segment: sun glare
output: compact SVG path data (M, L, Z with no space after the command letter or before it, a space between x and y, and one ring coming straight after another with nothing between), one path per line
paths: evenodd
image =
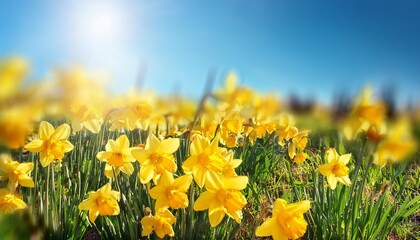
M69 30L71 33L71 43L77 50L86 51L91 51L97 49L106 49L113 48L122 44L124 40L128 37L128 33L127 29L128 23L127 17L128 15L122 5L117 2L106 1L99 3L95 1L87 1L89 2L78 3L73 6L75 15L70 16L68 22L70 26Z

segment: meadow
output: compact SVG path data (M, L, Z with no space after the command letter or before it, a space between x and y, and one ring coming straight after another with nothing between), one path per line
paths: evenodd
M213 88L211 82L204 88L201 100L193 100L176 94L164 96L140 89L122 94L108 92L98 77L79 67L56 70L52 80L27 82L29 63L22 58L8 58L0 61L0 236L9 239L292 239L420 239L420 174L419 167L420 107L415 105L410 109L395 108L391 102L368 87L347 102L327 107L314 104L306 108L287 103L274 94L264 94L242 85L233 72L227 75L223 85Z

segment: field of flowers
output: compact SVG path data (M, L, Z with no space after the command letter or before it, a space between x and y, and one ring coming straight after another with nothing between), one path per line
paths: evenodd
M359 96L345 104L327 107L314 106L303 111L287 105L275 95L262 94L239 84L234 74L227 75L224 85L212 90L212 80L208 82L201 99L194 101L178 95L162 96L139 90L120 95L107 91L99 79L80 68L59 69L49 81L28 81L29 64L22 58L9 58L0 61L0 236L4 239L158 239L174 237L180 239L420 239L420 182L418 140L420 136L420 108L413 107L409 110L397 109L369 88L364 89Z

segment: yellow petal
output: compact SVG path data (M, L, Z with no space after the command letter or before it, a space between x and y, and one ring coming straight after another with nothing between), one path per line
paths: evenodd
M101 161L107 162L107 158L108 160L112 155L112 153L111 152L101 151L102 152L98 152L96 156L97 159Z
M276 213L278 211L282 211L286 208L287 202L283 199L280 198L276 199L273 205L273 212Z
M120 168L121 171L128 175L130 175L134 172L134 168L132 164L129 162L130 163L126 163L121 167Z
M144 165L148 163L150 155L150 152L148 150L140 149L135 149L131 151L132 156L141 164L145 164Z
M67 124L63 124L59 126L51 136L50 139L57 140L65 140L69 137L70 133L70 126Z
M167 196L166 195L166 187L161 186L157 185L159 186L156 186L151 189L150 188L149 194L153 199L157 199L166 200Z
M64 152L68 152L74 149L74 145L68 141L62 141L62 145L63 149Z
M167 223L171 224L175 223L176 219L174 215L168 210L164 210L162 213L162 214L165 218L167 222Z
M327 176L331 174L332 174L332 164L328 163L324 164L320 166L319 165L319 170L322 175Z
M174 180L173 174L170 172L165 170L162 174L160 178L159 179L158 185L161 185L167 187L171 186L173 184Z
M193 207L195 211L202 211L209 208L210 203L216 201L216 197L215 193L212 193L207 191L202 193L201 193L199 197L195 202Z
M274 228L276 228L280 227L275 224L275 220L272 218L267 218L263 223L262 225L257 227L256 230L256 236L261 237L272 236L272 233Z
M93 210L89 210L89 218L90 222L94 223L99 214L99 211L96 209L91 209Z
M105 147L107 152L119 152L119 148L115 140L111 139L109 139Z
M218 150L219 146L219 138L218 136L220 135L216 135L216 137L212 140L211 144L204 150L209 154L215 153Z
M327 176L327 181L331 189L334 190L336 188L337 182L337 178L332 174L331 174Z
M229 166L232 168L237 168L242 162L242 160L240 159L233 159L229 161Z
M197 184L200 188L203 188L206 182L207 177L208 175L208 171L206 171L201 167L195 167L192 172L194 176L194 179Z
M51 163L54 159L54 156L53 155L49 155L45 152L44 151L40 153L40 162L43 167L45 167L51 164Z
M232 218L239 224L241 223L242 215L242 211L240 210L238 210L236 211L228 213L230 212L226 213Z
M177 138L169 138L167 139L162 140L160 144L158 150L157 148L157 152L171 154L178 150L180 144L180 140Z
M347 186L351 185L351 181L348 176L345 176L338 178L338 181L342 183Z
M174 180L173 184L179 191L183 192L187 192L189 188L192 181L192 176L190 175L184 175Z
M32 152L39 152L43 150L43 147L44 141L40 139L35 139L29 143L25 145L25 148Z
M238 176L230 178L229 178L225 180L225 184L224 188L227 189L229 189L242 190L246 188L248 181L248 177L246 176Z
M206 189L212 191L216 191L224 188L222 180L222 176L218 174L211 171L209 171L206 180Z
M147 236L151 234L154 228L154 223L155 221L153 217L149 216L144 216L146 217L143 217L140 223L141 223L143 229L142 231L142 235L143 237Z
M330 163L338 159L339 159L339 155L338 154L334 148L331 148L326 151L327 156L327 160L329 164Z
M96 203L94 202L97 200L90 197L89 198L81 202L78 206L79 210L88 210L96 206Z
M91 120L90 120L83 122L83 124L85 128L93 133L98 133L100 131L101 127L102 123L101 125L101 120L97 119L93 119Z
M154 175L154 166L150 165L145 165L147 166L141 166L139 174L140 180L141 183L144 184L148 183L153 177Z
M182 167L185 173L186 173L190 174L192 170L198 163L198 157L196 155L192 155L194 156L190 156L183 164Z
M34 186L34 182L31 177L30 177L26 175L20 175L19 178L19 184L24 187L28 187L33 188Z
M373 162L374 164L380 166L378 167L382 168L386 165L387 161L387 160L384 156L384 154L380 153L376 153L374 154L374 158Z
M209 214L210 224L212 227L216 227L223 219L225 215L225 209L222 207L218 207L220 208L214 208L216 209L209 210Z
M130 143L128 137L125 135L121 135L115 142L118 147L118 150L122 151L123 149L128 148L129 148Z
M120 172L120 168L118 167L114 169L113 168L111 165L107 164L105 166L105 176L111 179L115 177L116 176L118 176ZM114 173L115 170L115 175Z
M351 154L344 154L346 155L342 155L339 157L339 161L343 163L343 164L347 164L351 158Z
M148 149L154 152L155 152L156 148L160 145L160 141L154 134L150 134L146 142L146 149Z
M197 135L192 142L190 148L190 152L191 156L197 155L203 152L205 147L208 146L208 140L202 136L201 135Z
M16 169L18 171L26 174L32 171L34 166L34 164L32 163L21 163L21 165L20 163Z
M293 159L296 153L295 151L296 151L295 143L293 142L289 145L288 150L288 154L291 160L292 159Z
M50 137L54 132L54 128L49 122L43 121L40 124L38 133L38 137L43 140L49 139Z
M300 215L306 212L310 209L310 201L308 200L304 200L299 202L288 204L287 208L292 214L296 215Z

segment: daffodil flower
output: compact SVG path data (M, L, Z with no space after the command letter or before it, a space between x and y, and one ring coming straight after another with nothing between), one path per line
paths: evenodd
M23 209L27 208L27 204L22 200L22 195L19 194L14 192L10 192L10 190L5 188L1 188L0 191L0 213L10 213L15 211L16 210Z
M40 162L43 167L50 165L54 160L61 162L62 158L64 157L64 153L71 151L75 147L67 140L70 134L70 126L67 124L62 124L56 129L49 123L45 121L41 121L38 134L38 138L34 140L25 146L25 148L32 152L40 152Z
M411 133L410 124L407 119L400 119L391 127L383 140L379 143L376 151L374 157L373 163L383 168L387 163L397 163L404 160L408 156L414 152L417 147L416 142Z
M89 210L89 218L90 222L94 223L98 215L103 216L114 215L118 215L120 211L119 207L118 202L120 198L120 193L116 191L111 190L111 184L107 183L96 191L92 191L88 193L89 197L79 204L78 208L81 210Z
M238 176L230 178L226 178L214 172L210 172L206 184L206 191L201 194L194 204L194 211L202 211L208 209L210 224L212 227L216 227L223 219L226 214L240 224L242 217L242 208L246 205L247 201L240 191L244 189L248 182L248 177L244 176Z
M171 172L165 171L160 178L157 185L149 191L150 196L154 199L156 199L155 209L158 211L169 207L173 209L186 208L189 203L188 197L186 193L192 181L192 175L185 175L175 179L174 178Z
M308 138L307 138L310 131L309 130L305 130L298 132L296 127L296 132L292 137L292 141L289 146L288 149L288 154L291 160L292 159L295 157L297 149L302 151L305 149L308 142Z
M132 151L133 156L141 165L139 173L140 182L144 184L148 183L152 178L155 184L165 170L174 173L177 168L173 154L179 147L180 143L178 138L170 138L160 141L155 135L151 134L148 138L144 149L137 149Z
M191 144L190 149L190 157L183 163L182 167L185 173L193 175L195 181L201 189L203 187L208 177L209 172L213 171L214 172L221 173L224 169L227 163L222 154L224 149L218 147L219 141L218 136L215 137L211 143L209 143L209 140L204 137L197 135Z
M385 126L386 110L387 112L386 106L383 102L379 101L374 101L372 95L372 90L368 87L363 90L363 91L359 98L354 105L352 112L344 124L344 135L347 139L351 139L355 137L359 131L368 131L372 126L376 128L376 131L383 133Z
M169 210L165 209L165 210L158 212L157 212L155 216L152 215L144 216L140 222L142 226L143 230L142 231L142 237L147 236L149 235L154 231L158 237L162 239L167 235L173 237L175 234L173 230L172 225L175 223L176 219L173 215Z
M0 181L6 180L10 180L8 182L8 189L12 192L14 192L16 188L19 184L25 187L29 187L34 188L34 182L29 174L32 170L34 166L32 162L25 163L21 163L12 160L10 155L6 154L0 154Z
M351 157L351 154L339 155L338 154L335 149L331 148L332 149L327 150L327 159L328 163L324 164L319 167L321 174L327 177L327 181L331 189L335 190L338 181L343 184L349 186L351 182L348 176L349 169L346 165L349 161Z
M274 240L278 240L297 239L301 237L306 233L307 223L302 215L309 210L310 206L310 201L306 200L295 203L288 204L285 200L279 198L274 202L273 211L272 217L265 220L263 224L256 229L256 236L263 237L272 236Z
M106 162L105 171L105 175L109 178L114 178L114 170L116 175L118 175L120 171L124 172L125 174L130 175L134 172L134 168L132 164L135 160L131 153L134 148L129 148L130 142L126 135L122 135L115 140L110 139L105 147L106 151L99 152L96 157L101 161Z

